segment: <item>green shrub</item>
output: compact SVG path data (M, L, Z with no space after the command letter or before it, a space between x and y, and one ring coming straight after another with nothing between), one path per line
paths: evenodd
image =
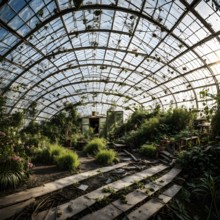
M193 147L188 150L182 151L178 154L177 161L178 164L182 166L184 171L193 176L199 176L204 173L207 172L214 176L219 172L220 168L220 162L219 164L220 158L220 151L214 147L211 148L207 150L205 150L200 147Z
M116 161L117 153L115 151L110 149L110 150L105 149L100 151L96 154L96 161L101 164L105 165L109 165L113 163L114 161L115 159Z
M165 124L167 129L169 129L165 131L167 132L171 132L169 133L174 134L182 130L187 128L187 126L190 126L194 117L195 117L194 113L189 111L185 109L180 108L176 108L171 111L171 110L167 112L163 118L160 120L161 124Z
M105 149L106 143L105 139L101 138L95 138L86 144L86 145L83 150L86 154L89 154L94 155L98 153L100 151L104 149Z
M66 149L67 150L63 150L58 156L55 156L55 162L57 166L58 167L63 170L66 170L71 171L76 170L76 169L79 165L80 163L78 157L78 155L74 152L70 150Z
M151 140L155 138L158 134L159 123L159 119L155 117L154 117L147 120L145 120L143 124L141 124L139 128L130 132L125 138L126 143L131 146L134 147L138 147L144 144L147 140Z
M140 149L140 153L144 155L145 156L151 157L155 157L157 153L157 147L151 144L152 145L148 144L143 144L145 145L142 145Z
M55 157L61 154L62 154L65 149L65 148L62 147L62 146L55 144L50 144L49 147L49 153L52 160L54 160Z
M35 148L33 154L33 161L36 163L44 163L49 164L55 162L55 157L61 154L65 149L63 147L56 144L47 144L46 146L42 147Z

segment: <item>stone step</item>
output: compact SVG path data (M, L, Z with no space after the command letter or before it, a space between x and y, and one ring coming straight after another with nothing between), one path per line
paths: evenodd
M161 165L154 166L145 170L125 177L121 179L111 183L103 186L95 190L77 198L67 203L61 205L56 208L51 209L51 210L48 216L48 210L46 210L37 214L36 216L32 216L32 220L40 220L44 219L45 215L47 215L47 218L50 218L50 215L54 215L54 212L58 212L62 214L61 215L56 217L56 219L66 219L72 217L87 208L99 201L111 195L111 192L109 191L104 192L103 190L106 189L112 189L110 190L115 192L114 193L139 181L143 180L156 174L168 168L164 165L159 164Z
M129 193L123 197L123 200L119 199L115 201L101 209L97 211L87 215L82 218L81 220L88 220L92 219L107 220L113 220L124 212L128 211L129 210L145 199L153 194L157 191L162 189L163 187L172 182L172 181L181 171L180 169L174 168L156 180L150 183L146 184L143 188L144 189L137 189L130 193Z

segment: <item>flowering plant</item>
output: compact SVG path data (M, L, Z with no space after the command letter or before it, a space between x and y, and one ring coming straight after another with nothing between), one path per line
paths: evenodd
M30 158L26 155L25 149L22 144L18 144L10 137L4 133L5 132L0 131L0 189L11 188L15 188L17 185L28 177L33 166L34 165L30 162Z

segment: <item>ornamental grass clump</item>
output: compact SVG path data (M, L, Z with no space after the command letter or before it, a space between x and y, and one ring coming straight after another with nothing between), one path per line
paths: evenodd
M83 150L84 152L84 153L92 155L96 155L99 151L104 150L106 146L106 142L105 139L101 138L94 138L94 139L87 143Z
M61 170L75 171L78 167L80 164L78 157L78 155L74 152L68 149L63 150L58 156L55 156L55 162L58 168L63 169Z
M109 149L105 149L100 151L96 154L96 161L101 164L105 165L109 165L113 163L116 159L117 157L117 153L113 150L111 149L107 150Z
M49 147L49 153L52 161L55 161L55 157L61 155L65 150L65 148L59 145L55 144L50 144Z

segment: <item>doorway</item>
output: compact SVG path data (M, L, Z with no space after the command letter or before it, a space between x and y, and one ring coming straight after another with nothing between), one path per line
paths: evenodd
M93 130L94 134L98 134L99 132L99 118L90 118L89 125Z

